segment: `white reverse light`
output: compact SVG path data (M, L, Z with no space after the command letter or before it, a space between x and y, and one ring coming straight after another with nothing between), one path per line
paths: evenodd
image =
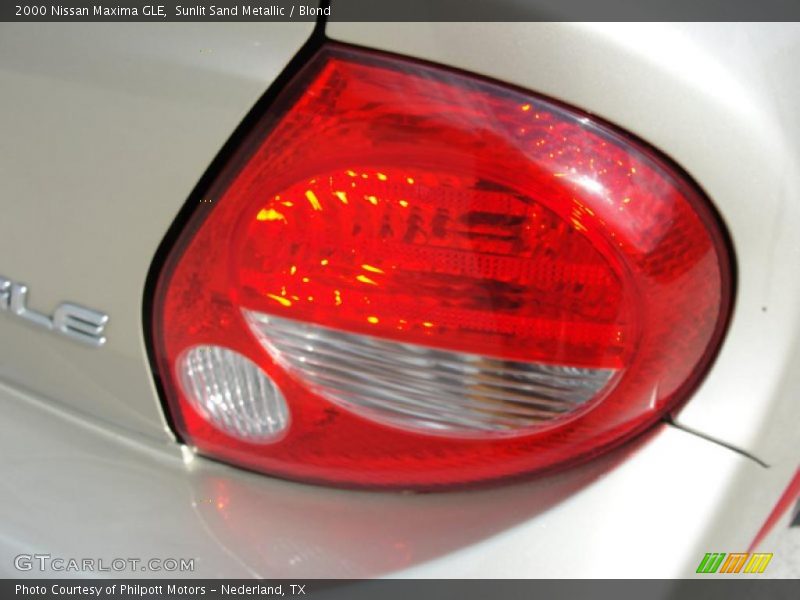
M483 433L522 434L578 410L598 395L614 376L615 370L519 362L386 340L364 335L359 335L255 312L243 311L251 328L272 357L310 388L328 400L364 417L399 428L458 437Z
M283 395L273 380L248 358L227 348L211 345L202 345L190 348L180 359L178 368L180 380L187 396L196 410L208 421L222 431L241 440L258 443L273 441L285 431L289 422L289 410Z

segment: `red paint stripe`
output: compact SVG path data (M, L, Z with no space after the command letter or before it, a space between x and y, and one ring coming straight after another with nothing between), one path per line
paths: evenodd
M751 552L756 548L772 529L786 511L800 495L800 467L792 479L752 542L747 552Z

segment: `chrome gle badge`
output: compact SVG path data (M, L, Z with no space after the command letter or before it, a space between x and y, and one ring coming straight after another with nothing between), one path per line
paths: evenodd
M6 312L46 329L50 330L94 347L102 346L106 341L103 333L109 318L107 314L68 302L61 303L55 310L51 317L27 308L27 286L21 283L17 283L0 276L0 312Z

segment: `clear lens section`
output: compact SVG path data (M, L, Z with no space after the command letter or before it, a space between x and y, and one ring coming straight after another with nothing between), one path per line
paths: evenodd
M244 312L251 327L272 357L319 395L364 417L399 428L456 436L484 433L529 433L531 428L576 411L605 387L616 371L611 369L594 369L511 361L364 336L249 311Z
M250 442L262 442L274 440L286 429L289 421L289 411L283 395L273 381L258 366L242 355L225 347L204 345L190 348L179 361L179 376L185 392L194 407L209 423L233 437Z

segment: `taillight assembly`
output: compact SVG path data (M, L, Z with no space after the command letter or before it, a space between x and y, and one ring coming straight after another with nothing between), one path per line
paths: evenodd
M579 111L507 86L421 63L330 44L319 51L282 92L215 181L171 249L156 286L152 335L157 368L178 434L205 455L282 477L347 485L424 488L497 479L548 468L596 454L643 430L683 399L700 378L719 342L731 299L730 259L719 227L702 195L669 162L635 139Z

